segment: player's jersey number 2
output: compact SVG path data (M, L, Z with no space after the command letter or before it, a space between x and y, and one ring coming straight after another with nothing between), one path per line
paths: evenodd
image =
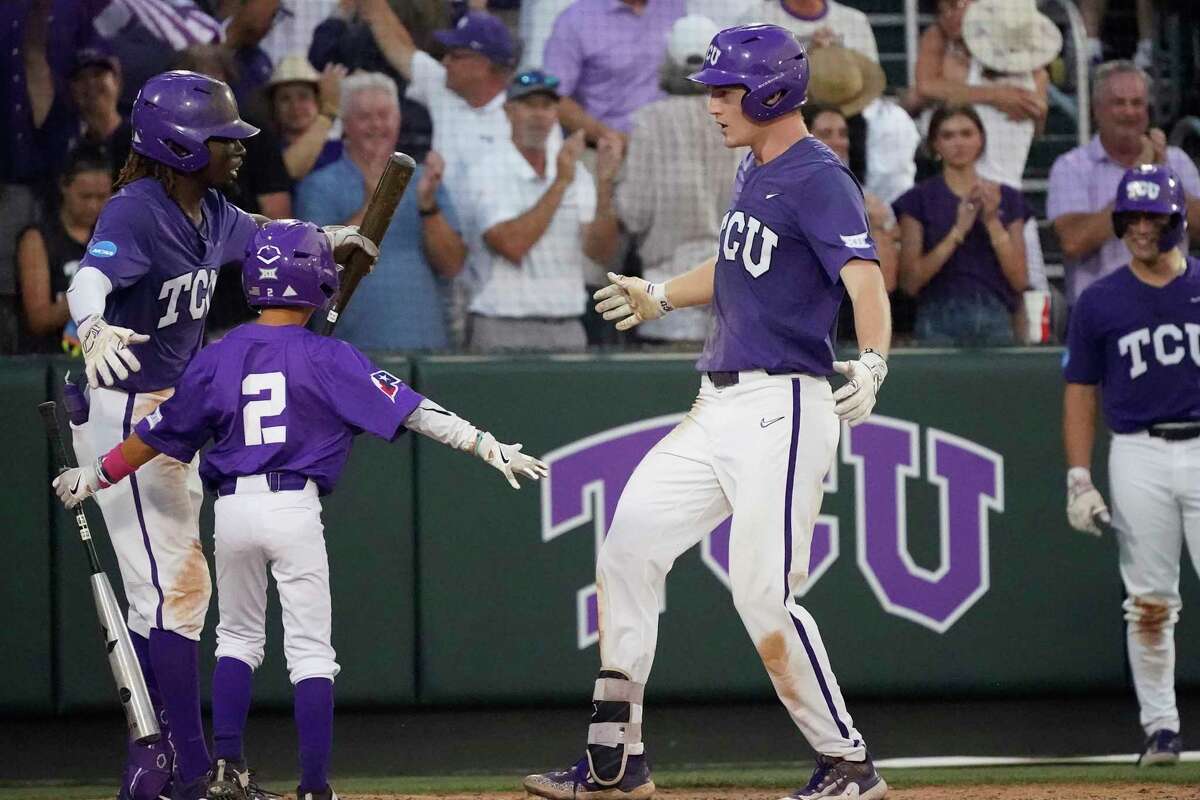
M165 328L177 322L181 311L187 311L193 320L200 320L206 317L209 309L212 292L215 287L218 274L216 270L200 270L193 273L182 274L163 282L158 299L165 301L164 312L157 324L157 329ZM180 309L181 301L184 307Z
M287 429L285 425L263 426L263 418L276 417L284 411L286 402L286 378L282 372L248 374L244 379L241 386L243 396L261 398L252 400L245 405L242 412L245 446L254 446L269 444L279 444L285 442Z

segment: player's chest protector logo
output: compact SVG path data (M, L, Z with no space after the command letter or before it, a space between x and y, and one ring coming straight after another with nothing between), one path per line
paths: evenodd
M755 217L739 210L725 213L719 235L721 256L725 262L738 263L756 279L770 269L773 254L779 242L779 237L776 233Z
M939 633L947 632L990 588L989 525L992 514L1004 512L1004 466L1001 454L956 435L933 428L922 429L914 422L875 415L856 428L843 428L841 459L854 473L854 519L820 514L813 529L808 575L796 595L804 596L839 558L844 536L856 538L857 566L884 611ZM591 532L599 552L625 484L644 455L686 415L676 413L610 429L556 449L544 457L551 467L549 478L541 483L542 538L545 543L583 527ZM723 585L730 587L730 521L724 521L701 542L701 560ZM597 591L594 583L576 591L577 644L581 650L599 641ZM940 542L940 565L932 570L919 565L911 555L908 543L909 525L935 526ZM909 511L905 487L922 478L939 492L938 519L915 518ZM840 492L836 468L824 480L826 497Z
M1128 366L1130 379L1136 379L1148 371L1151 358L1162 366L1173 366L1188 360L1194 365L1200 367L1200 324L1188 322L1181 325L1170 323L1161 324L1154 328L1144 327L1121 336L1118 340L1118 352Z

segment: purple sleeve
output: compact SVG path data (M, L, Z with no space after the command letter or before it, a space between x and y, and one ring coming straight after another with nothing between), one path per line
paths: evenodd
M1022 192L1009 186L1001 185L1001 204L1000 213L1002 221L1006 228L1014 222L1027 220L1033 216L1032 212Z
M1094 385L1100 383L1104 374L1104 351L1102 338L1097 336L1092 324L1091 293L1086 291L1080 297L1070 315L1067 349L1064 355L1063 366L1064 378L1069 383Z
M223 229L224 235L222 243L223 263L240 262L244 261L246 246L258 229L258 225L253 217L221 196L221 201L223 205Z
M174 394L137 424L134 430L142 441L156 450L182 462L189 462L212 435L211 408L206 401L213 376L214 359L207 357L202 350L188 366L176 387Z
M904 193L893 202L893 211L898 221L902 215L907 215L917 221L924 223L920 189L922 184L918 184Z
M869 230L862 190L848 171L839 167L831 167L817 174L809 184L808 198L821 197L821 202L796 209L796 218L800 228L821 265L831 280L836 281L842 268L849 260L860 259L879 262Z
M582 70L582 49L579 43L575 15L569 8L556 18L550 37L546 42L543 59L545 72L559 78L561 95L565 97L573 96Z
M152 261L153 217L139 201L131 197L121 196L112 198L103 208L84 257L80 261L80 267L93 267L108 277L116 290L133 284L150 270Z
M318 345L324 345L316 361L319 365L317 371L331 407L346 424L357 431L365 431L389 441L395 440L404 430L404 423L424 398L388 371L377 368L369 359L350 344L339 340L317 339Z

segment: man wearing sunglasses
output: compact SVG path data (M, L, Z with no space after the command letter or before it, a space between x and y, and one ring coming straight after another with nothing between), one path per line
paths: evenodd
M612 201L614 181L621 161L622 140L614 135L601 140L596 163L597 182L578 161L585 144L582 130L560 144L551 137L558 128L560 101L558 78L537 70L520 73L510 84L504 109L512 129L510 139L475 157L467 170L465 182L472 204L470 215L481 234L485 249L471 264L476 291L469 304L468 347L477 352L524 350L582 350L587 342L581 319L586 301L584 274L586 258L602 262L612 257L619 232Z

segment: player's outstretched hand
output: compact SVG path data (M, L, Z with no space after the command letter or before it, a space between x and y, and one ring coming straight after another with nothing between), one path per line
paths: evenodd
M89 384L93 389L113 385L115 381L127 379L130 373L140 371L140 362L128 346L149 341L149 335L136 333L130 329L108 324L100 315L93 315L80 324L81 347L85 362L85 371Z
M834 392L835 412L841 420L853 427L865 420L870 414L875 404L878 391L886 377L888 369L885 359L873 350L865 350L858 360L833 362L833 368L847 378L847 383Z
M1103 533L1099 524L1109 525L1111 521L1109 510L1102 496L1092 483L1090 471L1082 468L1073 468L1068 472L1067 515L1070 524L1075 530L1099 536Z
M361 233L358 226L329 225L322 229L329 239L335 262L344 266L355 250L364 250L371 259L371 270L380 253L376 244Z
M109 484L102 479L101 474L100 462L96 461L91 466L68 468L62 472L51 482L59 501L68 509L73 508L102 488L106 488Z
M491 433L481 432L475 445L475 454L487 463L502 473L509 484L518 491L521 487L515 476L520 475L530 480L535 481L548 476L548 465L536 458L521 452L523 445L518 443L512 445L499 443Z
M611 283L595 292L593 298L598 301L595 307L596 312L602 314L604 320L616 321L615 326L620 331L628 330L647 320L657 319L674 309L666 297L664 284L655 284L640 278L625 276L610 272L606 275Z

